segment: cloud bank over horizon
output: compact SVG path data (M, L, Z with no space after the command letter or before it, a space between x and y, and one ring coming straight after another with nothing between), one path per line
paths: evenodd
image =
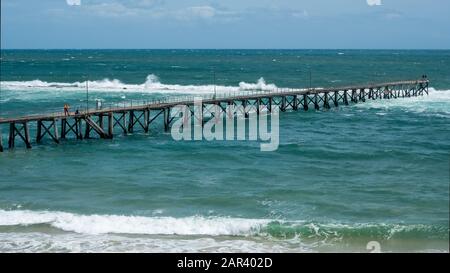
M450 8L450 0L434 0L433 5L427 5L418 0L399 0L393 1L371 0L346 0L321 2L316 0L282 0L278 1L264 0L230 0L226 1L210 0L49 0L34 1L21 0L2 0L1 21L2 38L1 42L2 48L450 48L450 20L447 13Z

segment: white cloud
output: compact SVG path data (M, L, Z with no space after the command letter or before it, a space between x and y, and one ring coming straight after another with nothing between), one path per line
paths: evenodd
M216 11L213 7L207 6L198 6L196 7L190 7L188 10L196 17L200 17L207 18L215 16L216 12Z
M305 10L301 11L296 11L291 13L292 16L296 18L300 18L305 19L309 18L309 13Z
M138 9L133 8L129 8L119 3L111 2L113 3L104 3L91 5L87 7L87 11L88 10L100 16L105 17L119 17L134 16L138 15L140 10Z
M371 6L377 6L382 5L382 4L381 0L366 0L368 5Z
M178 19L188 19L201 18L205 19L207 18L211 18L215 16L217 12L216 11L213 7L207 6L193 6L195 7L190 7L180 10L177 11L175 15Z
M235 20L239 18L239 13L237 12L219 8L207 5L191 6L176 8L172 7L170 8L164 5L164 0L97 0L95 1L86 1L83 5L81 12L88 12L93 15L104 17L136 17L158 19L169 19L181 21L210 20L225 22ZM71 6L81 6L81 0L66 0L67 4Z
M72 6L80 6L81 4L81 0L66 0L67 5Z

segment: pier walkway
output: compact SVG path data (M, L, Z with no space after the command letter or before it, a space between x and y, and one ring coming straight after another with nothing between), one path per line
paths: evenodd
M58 144L63 139L71 137L80 140L88 138L95 135L100 138L109 139L114 138L114 129L119 128L124 134L131 133L138 128L148 133L150 124L159 117L163 117L164 130L168 131L173 120L170 115L171 109L178 105L186 105L191 109L194 105L194 98L176 98L171 99L154 101L140 104L112 107L85 111L78 114L71 112L69 116L65 116L63 112L47 114L34 115L12 118L0 118L0 127L8 123L9 130L7 146L10 150L14 148L17 140L22 141L28 149L34 144L40 144L45 136ZM273 106L278 106L281 111L302 109L306 111L311 108L318 110L322 108L328 109L332 106L347 105L351 103L365 102L366 100L387 99L421 96L428 93L429 80L423 78L419 80L413 80L332 88L290 89L276 89L269 91L248 91L237 94L202 96L202 110L209 105L217 105L224 109L227 105L244 106L256 106L257 112L263 107L270 113ZM36 135L33 142L30 135L29 124L36 121ZM4 151L3 140L0 133L0 152ZM246 117L248 113L244 113Z

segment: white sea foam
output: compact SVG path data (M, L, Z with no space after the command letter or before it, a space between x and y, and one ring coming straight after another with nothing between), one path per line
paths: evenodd
M444 238L436 243L436 247L431 249L421 248L419 241L417 251L446 251L445 239L449 227L434 227L426 225L415 225L356 223L350 225L335 223L321 224L299 221L288 222L262 219L253 219L218 217L202 217L198 216L177 218L171 217L152 217L109 215L84 215L62 212L18 210L0 210L0 228L11 227L8 232L0 232L0 252L294 252L317 251L339 245L354 237L362 236L382 238L388 240L395 238L396 234L401 234L400 239L404 236L423 238L438 236ZM294 232L296 236L279 237L267 236L265 229L271 227L277 229L276 233L287 231L286 235ZM44 224L66 232L59 232L41 227L36 228L32 225Z
M85 234L68 233L58 234L50 234L39 232L35 232L25 233L21 232L19 233L0 233L0 252L93 252L144 252L169 253L174 252L178 253L193 252L241 253L254 252L260 253L267 252L273 253L278 252L319 252L323 251L330 252L340 252L344 251L355 252L362 252L366 251L364 244L345 245L345 246L317 243L310 243L302 242L297 239L289 240L267 240L264 238L219 238L215 237L187 238L180 236L128 236L112 234L93 235ZM417 248L411 250L417 252L437 252L448 253L448 248L442 245L437 245L433 246L429 241L428 244L417 245ZM404 248L399 242L397 251L405 252Z
M249 219L218 217L206 217L196 216L180 218L166 217L151 217L131 216L109 215L82 215L60 212L17 210L8 211L0 210L0 226L48 224L53 227L66 231L87 234L103 234L114 233L131 234L168 235L172 234L181 235L219 235L242 236L257 233L266 225L270 222L269 220L257 219Z
M384 112L378 112L377 115L385 115L390 110L398 109L409 112L422 113L426 114L428 113L435 116L450 117L450 90L437 90L433 88L429 88L429 94L421 96L395 99L386 99L368 100L364 103L359 103L353 106L358 108L367 109L376 109Z
M153 74L149 74L143 84L130 84L124 83L117 79L106 79L94 81L88 81L89 89L93 91L113 92L117 91L156 93L182 93L195 94L214 93L214 85L191 85L169 84L161 83L158 77ZM86 82L75 82L71 83L57 82L47 82L36 79L31 81L1 81L0 85L2 89L14 91L58 90L71 91L84 91L86 87ZM219 85L215 87L216 91L220 93L244 91L247 90L261 90L265 91L277 88L276 84L267 84L263 78L261 78L255 83L240 82L238 86L221 86Z
M179 236L175 237L167 236L162 237L148 236L141 237L110 234L95 235L70 233L60 234L49 234L38 232L32 232L30 233L0 233L0 252L145 252L149 253L154 252L158 253L185 252L269 252L313 252L312 248L297 242L282 242L269 241L258 238L214 238L210 237L196 238L184 238Z

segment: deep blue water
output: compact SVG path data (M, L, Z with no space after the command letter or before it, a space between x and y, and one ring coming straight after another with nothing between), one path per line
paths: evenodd
M284 50L63 50L29 51L9 50L1 52L1 80L0 117L6 117L60 111L64 102L82 110L86 103L85 82L88 78L90 107L97 98L107 105L118 105L171 97L212 94L215 74L216 91L221 94L253 89L323 87L418 78L426 73L431 81L430 94L423 97L373 101L319 111L289 111L280 115L280 147L275 152L261 152L257 141L174 141L169 133L164 133L160 119L152 124L149 135L139 131L124 137L117 131L114 140L68 140L61 144L34 145L31 151L18 144L17 149L0 153L0 251L365 251L368 241L379 241L383 251L448 251L449 218L450 118L450 51ZM2 129L4 143L8 131L5 125Z

